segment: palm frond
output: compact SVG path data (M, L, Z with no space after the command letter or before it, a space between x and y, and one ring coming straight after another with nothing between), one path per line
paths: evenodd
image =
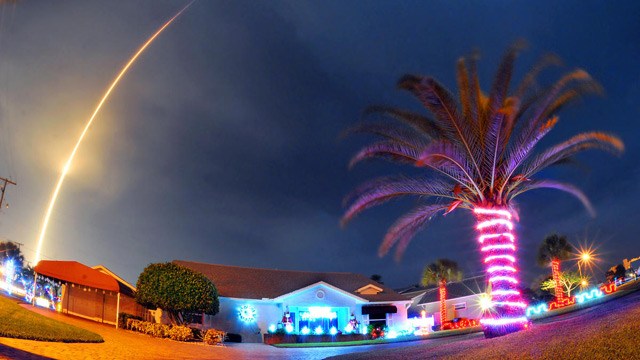
M624 144L618 137L608 134L600 132L590 132L576 135L569 139L561 143L550 148L536 157L526 166L523 172L524 177L528 178L545 168L553 164L556 164L574 155L579 152L589 149L600 149L619 155L624 151Z
M470 96L469 74L466 66L466 62L464 58L460 58L457 62L457 72L456 70L459 95L460 101L462 106L464 119L469 122L475 122L475 119L471 117L471 108L472 108Z
M363 211L372 207L386 202L392 199L408 195L413 195L423 197L433 197L457 199L452 193L453 186L449 183L440 180L436 180L425 178L414 178L403 176L386 177L375 179L362 185L345 199L345 203L351 203L344 215L341 221L343 226Z
M409 111L388 106L374 105L366 108L363 112L363 118L375 114L382 115L396 120L409 126L419 132L430 138L440 138L444 135L443 131L437 123L432 119L424 115Z
M410 91L434 114L439 123L440 127L448 134L447 138L451 141L459 143L468 155L469 160L474 166L477 177L483 181L478 163L482 160L482 152L477 133L473 131L471 124L467 122L459 115L456 102L446 88L439 84L435 79L427 77L423 78L412 75L406 75L399 81L398 86L403 89Z
M381 244L377 253L381 257L387 254L392 247L398 243L396 251L396 259L398 260L402 255L411 239L412 239L416 232L420 231L433 216L440 212L445 210L446 206L439 204L431 204L419 206L412 211L402 216L391 226Z
M468 163L467 159L456 146L444 140L434 141L425 147L419 156L417 165L420 166L426 165L446 172L449 174L456 174L456 179L460 180L465 187L481 196L481 192L472 175L473 168Z
M517 188L511 198L514 198L523 193L536 189L543 189L543 188L560 190L568 193L580 200L583 205L593 218L596 215L595 210L588 198L580 189L571 184L550 180L534 180L529 182L523 183Z
M412 147L421 148L425 146L430 140L426 135L410 127L393 124L377 122L376 123L366 122L362 122L350 128L343 133L343 137L345 137L353 134L364 133L375 135L379 137L405 144Z
M377 158L384 159L392 162L396 162L404 164L413 165L418 161L420 152L417 147L412 146L392 140L384 140L366 146L357 153L351 160L348 167L351 168L360 162L368 159Z

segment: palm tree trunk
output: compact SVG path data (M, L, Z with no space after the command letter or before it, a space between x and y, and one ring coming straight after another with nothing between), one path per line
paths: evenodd
M528 320L525 315L527 305L522 298L519 288L515 254L516 246L515 236L513 230L514 225L511 220L512 215L507 209L496 207L474 208L477 221L476 227L488 283L491 285L491 292L492 310L484 314L481 323L486 337L495 337L521 330L528 326Z
M562 300L564 296L564 294L560 280L560 260L556 258L553 258L551 263L552 267L552 272L553 278L555 285L555 296L557 300Z
M439 288L440 304L440 322L442 326L446 320L447 322L446 300L447 293L446 290L446 280L442 279L444 280L440 280Z

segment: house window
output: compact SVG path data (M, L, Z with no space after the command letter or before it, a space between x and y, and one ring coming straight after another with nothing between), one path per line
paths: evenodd
M457 310L462 310L466 309L466 302L464 302L462 303L454 304L454 309Z

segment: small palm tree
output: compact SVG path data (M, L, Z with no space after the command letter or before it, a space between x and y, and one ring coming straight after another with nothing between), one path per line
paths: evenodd
M462 278L462 272L455 261L447 259L439 259L425 267L421 281L422 286L439 285L440 314L441 322L442 325L447 320L446 309L446 286L447 282L456 281L460 281Z
M539 248L537 256L537 261L540 266L547 266L551 263L553 279L555 286L555 298L560 299L564 298L564 293L560 279L561 272L560 263L571 258L574 252L574 246L567 240L566 236L561 236L557 234L551 234L544 239Z
M352 130L376 135L380 140L365 147L353 157L351 165L367 159L380 158L425 169L422 175L415 171L409 176L383 177L364 184L344 200L349 205L342 219L343 225L365 210L393 199L405 196L416 196L420 201L415 209L402 216L390 227L379 248L378 254L383 257L395 245L398 260L416 233L421 230L437 215L463 209L472 211L477 219L476 228L491 291L493 311L481 320L486 337L497 336L523 329L528 321L525 315L526 305L518 288L514 223L519 218L514 198L531 190L546 188L560 190L576 196L593 215L593 209L585 194L573 185L553 180L536 178L543 168L568 162L575 154L588 149L603 149L619 155L625 146L617 137L601 132L590 132L577 135L534 156L536 144L558 124L557 113L566 105L586 93L601 91L600 87L584 70L578 69L570 72L548 88L540 89L535 80L540 71L551 65L559 65L556 57L546 56L529 72L515 89L509 90L515 59L521 47L518 43L507 51L501 62L489 93L481 92L475 57L458 60L457 67L459 100L432 77L404 75L397 86L412 93L433 116L387 106L371 106L364 114L377 114L392 122L364 122Z

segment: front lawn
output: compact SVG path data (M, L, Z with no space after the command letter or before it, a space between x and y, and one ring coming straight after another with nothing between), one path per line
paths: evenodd
M18 305L17 300L0 296L0 336L5 337L42 341L65 342L104 342L103 338L99 335L89 331L57 321L27 310Z

